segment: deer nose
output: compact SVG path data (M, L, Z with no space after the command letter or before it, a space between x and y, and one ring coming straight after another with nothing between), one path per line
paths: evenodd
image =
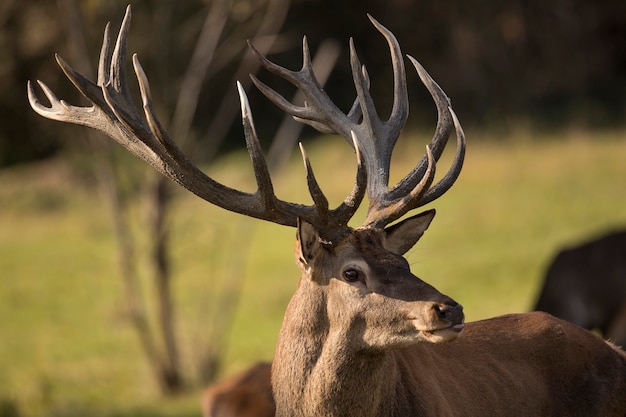
M434 304L433 307L436 317L442 320L445 320L453 324L462 324L464 320L463 305L456 303L454 305L450 304Z

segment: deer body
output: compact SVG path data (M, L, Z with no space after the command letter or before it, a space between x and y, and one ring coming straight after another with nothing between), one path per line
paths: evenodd
M439 198L454 184L461 170L465 153L465 135L445 93L414 58L407 56L435 102L439 119L425 156L395 185L389 186L390 156L408 116L408 96L403 56L395 36L371 17L371 22L389 44L394 77L394 101L388 120L380 120L369 91L370 79L350 42L350 61L357 97L347 114L337 107L315 79L305 37L303 44L303 67L292 72L269 61L252 47L263 67L299 88L307 98L303 107L293 104L253 76L253 82L273 103L299 121L325 132L342 136L356 151L357 171L352 192L333 210L318 184L305 151L301 148L312 205L293 204L276 198L243 87L239 87L245 137L259 189L253 194L234 190L211 179L187 159L169 136L155 115L148 80L135 54L133 64L140 88L143 110L137 109L128 90L124 61L131 14L129 7L113 51L106 29L96 84L58 58L59 65L78 90L93 104L89 107L73 106L57 98L45 84L39 83L51 106L41 104L29 82L28 93L32 108L46 118L88 126L108 135L160 172L210 203L241 214L297 228L296 261L303 274L285 314L272 367L271 379L277 417L354 416L603 416L626 416L626 359L623 352L581 328L544 314L514 315L465 325L462 306L412 274L403 255L421 238L434 216L434 209L401 220L404 215ZM435 183L435 167L453 130L457 139L456 155L448 171ZM370 202L364 222L356 229L347 225L366 196Z

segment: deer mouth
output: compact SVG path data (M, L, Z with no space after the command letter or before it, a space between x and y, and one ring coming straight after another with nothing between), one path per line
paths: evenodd
M458 324L452 325L445 327L436 329L428 330L421 330L422 334L427 341L434 343L438 343L451 341L457 338L462 332L464 328L464 323L460 323Z

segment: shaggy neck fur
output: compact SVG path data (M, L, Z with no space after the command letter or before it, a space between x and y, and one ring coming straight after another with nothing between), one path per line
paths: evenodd
M390 416L389 410L397 408L398 402L406 398L399 383L402 370L395 361L393 352L356 352L346 333L329 331L330 326L325 309L324 294L321 289L315 290L315 285L302 278L295 295L289 305L277 344L276 357L280 357L281 361L275 361L272 370L272 382L277 408L277 416L329 417L334 416ZM307 315L295 314L295 310L311 312ZM413 414L417 405L413 404Z

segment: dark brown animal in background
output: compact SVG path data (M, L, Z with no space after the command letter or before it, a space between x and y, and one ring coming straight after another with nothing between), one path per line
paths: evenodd
M307 97L305 106L294 105L254 78L256 86L277 105L300 121L323 132L340 134L354 148L357 159L356 184L338 208L331 209L313 174L309 159L302 149L308 186L313 202L310 206L282 201L275 196L268 169L259 145L244 90L239 87L245 136L258 184L257 193L243 193L213 181L188 160L169 137L154 113L147 79L135 55L132 62L140 85L144 116L137 110L128 91L124 63L130 12L126 14L112 57L107 35L101 55L98 83L92 83L59 59L60 67L93 107L76 107L59 100L44 84L40 84L51 104L47 107L39 102L30 83L28 89L30 104L41 116L100 129L162 173L207 201L238 213L297 228L296 262L303 273L283 319L271 372L277 417L384 416L568 416L624 417L626 413L626 354L586 330L544 313L516 314L465 324L462 306L412 274L403 255L419 240L435 215L432 209L397 222L405 214L442 196L458 178L464 156L466 138L445 94L413 57L408 58L433 98L438 110L438 124L426 153L417 166L394 186L388 184L392 150L409 114L404 62L397 40L390 31L371 19L390 47L394 79L394 101L388 121L380 120L369 92L369 77L350 43L351 65L357 98L348 114L341 111L321 88L312 71L307 43L303 41L304 63L301 71L290 71L276 65L252 49L265 68L300 88ZM449 171L434 183L435 166L453 129L456 133L457 151ZM366 194L370 203L362 225L352 229L348 224Z
M270 378L271 363L263 362L255 365L235 375L206 389L202 397L202 417L275 417L275 404L273 399Z
M624 349L626 349L626 299L616 314L615 314L610 326L607 328L606 336L608 339Z
M553 260L547 271L541 291L534 309L546 312L590 330L598 330L607 338L613 341L619 346L626 347L626 231L616 231L560 251Z

